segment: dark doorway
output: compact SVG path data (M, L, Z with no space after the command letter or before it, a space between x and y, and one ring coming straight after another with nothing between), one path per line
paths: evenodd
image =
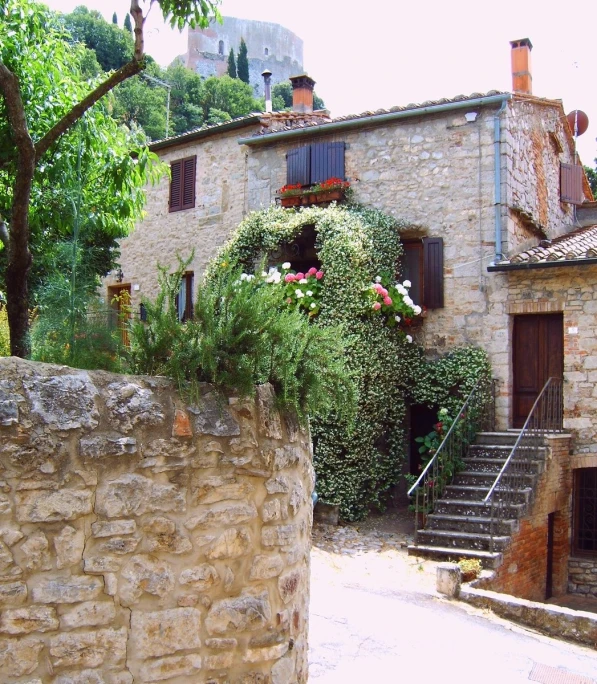
M433 430L433 426L437 423L437 416L438 408L421 405L414 405L410 407L410 429L409 452L409 473L417 476L421 474L422 455L418 452L421 444L414 440L418 437L423 437Z
M546 583L545 600L550 599L553 595L553 566L554 544L554 535L555 513L553 512L548 515L547 553Z
M537 315L520 315L514 317L513 346L513 402L512 423L515 428L522 427L539 393L549 377L562 378L563 372L563 314L539 314Z
M320 269L321 265L318 254L315 247L316 241L315 225L306 225L293 242L280 245L277 249L271 252L268 257L269 266L274 266L286 262L290 262L291 268L297 272L303 272L304 273L313 267Z

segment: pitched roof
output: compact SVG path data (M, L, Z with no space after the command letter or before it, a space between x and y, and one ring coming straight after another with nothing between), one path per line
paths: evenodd
M515 270L527 268L534 268L558 266L575 265L586 263L597 263L597 225L580 228L552 240L542 240L537 246L519 253L490 267L489 270Z

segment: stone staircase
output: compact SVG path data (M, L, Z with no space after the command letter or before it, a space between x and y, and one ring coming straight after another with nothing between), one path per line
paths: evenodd
M462 558L478 558L486 568L496 568L502 563L502 552L508 545L512 535L518 528L520 519L525 515L531 503L536 481L543 471L545 460L545 447L541 448L542 459L533 462L530 475L526 476L527 486L518 488L507 520L498 524L494 538L494 550L490 552L490 506L482 502L510 453L519 434L518 429L505 432L490 432L478 433L475 444L469 446L464 470L456 475L452 484L446 487L443 496L436 504L434 512L426 517L425 529L418 529L417 546L408 546L409 555L448 560L458 560Z

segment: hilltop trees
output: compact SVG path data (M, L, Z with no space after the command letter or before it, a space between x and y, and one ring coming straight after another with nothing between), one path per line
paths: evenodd
M32 204L35 182L50 163L67 153L64 149L66 135L97 102L120 83L143 70L146 66L143 29L145 17L139 0L131 0L130 11L134 24L134 46L130 59L114 72L90 84L78 79L71 60L73 49L67 42L52 13L44 6L28 0L0 0L3 19L0 28L0 169L3 176L0 237L8 254L4 271L12 355L26 357L29 352L29 275L32 267L31 230L35 212ZM182 28L187 24L207 26L211 15L217 15L218 0L156 0L163 16L174 27ZM117 173L113 180L117 186L122 183L122 175ZM129 157L126 163L135 164L135 160Z
M235 57L233 48L231 48L229 53L228 60L227 75L233 78L237 78L237 71Z
M245 41L241 37L241 40L238 54L237 67L237 77L245 83L249 84L249 71L248 54L247 47Z

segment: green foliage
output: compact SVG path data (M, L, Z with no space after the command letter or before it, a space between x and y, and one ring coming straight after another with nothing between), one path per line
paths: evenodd
M134 49L133 38L130 31L126 31L118 27L117 22L110 23L106 21L98 11L90 10L83 6L79 6L70 14L64 16L64 24L74 40L84 44L95 53L98 61L104 71L116 70L131 60Z
M130 14L127 12L125 16L124 23L124 29L128 31L128 32L132 34L133 30L131 21Z
M467 582L474 580L481 574L483 567L481 561L478 559L469 559L462 558L458 562L462 575L462 581Z
M292 108L293 100L292 84L288 81L284 81L274 85L272 88L272 103L274 112ZM313 106L315 110L325 108L325 103L314 91L313 96Z
M233 48L231 48L228 58L227 75L233 78L237 78L237 71L235 57Z
M226 112L233 118L239 117L258 110L259 105L253 96L253 91L250 85L238 79L234 79L225 75L221 77L210 77L205 80L200 94L200 104L204 119L207 120L212 109L216 109Z
M118 21L117 14L118 13L114 12L112 18L112 22L114 25L118 25Z
M10 356L10 342L9 335L8 320L7 313L5 305L0 305L0 356Z
M187 262L181 262L176 273L170 275L165 268L160 268L160 288L155 302L145 301L147 323L136 323L131 330L130 365L134 372L166 375L174 379L182 391L194 397L199 395L198 382L210 382L225 392L248 396L253 394L255 384L270 382L274 387L280 408L296 413L303 422L314 413L326 415L333 411L349 420L351 416L353 387L344 365L344 348L337 328L320 329L309 326L307 319L296 310L283 309L280 288L271 286L262 279L240 279L240 269L221 266L216 276L199 286L193 319L182 324L178 321L175 300Z
M243 38L241 38L237 61L237 77L242 81L247 84L250 82L249 77L249 72L248 53L246 44Z

